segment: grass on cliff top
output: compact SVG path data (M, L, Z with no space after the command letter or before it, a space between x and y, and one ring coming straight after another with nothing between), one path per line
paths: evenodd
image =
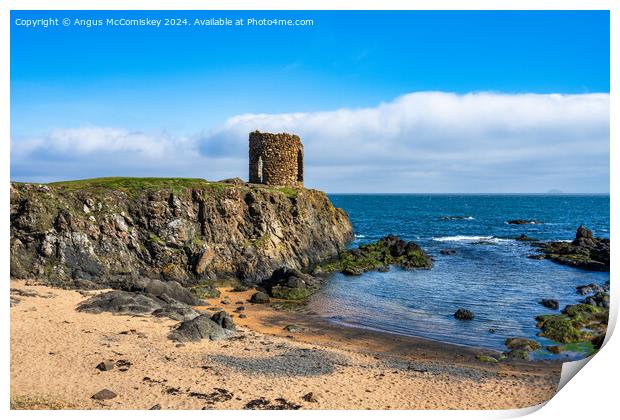
M96 189L106 189L123 191L130 193L150 189L169 189L176 192L180 192L187 189L202 189L209 188L221 191L227 188L231 188L239 185L231 184L223 182L211 182L204 179L196 178L161 178L147 177L143 178L139 177L105 177L99 178L55 182L47 184L56 187L61 187L67 190ZM271 186L253 185L254 187L282 193L288 197L295 197L300 189L288 187L277 187Z
M169 188L176 190L191 188L199 188L214 184L203 179L195 178L145 178L123 177L107 177L103 178L97 178L78 180L54 182L48 185L60 187L70 190L97 188L102 188L128 191L135 190Z

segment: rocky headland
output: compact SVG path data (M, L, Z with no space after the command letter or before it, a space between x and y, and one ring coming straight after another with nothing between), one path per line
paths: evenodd
M267 279L279 268L306 269L338 254L352 238L352 227L345 212L334 207L323 192L307 189L246 184L239 180L212 182L199 179L161 178L102 178L96 179L45 184L11 183L11 212L10 249L11 273L12 278L36 279L58 286L83 288L114 287L119 278L139 277L177 282L183 286L208 286L215 281L229 280L251 285Z

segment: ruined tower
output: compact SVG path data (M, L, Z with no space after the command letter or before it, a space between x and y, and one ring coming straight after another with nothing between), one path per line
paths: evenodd
M249 183L284 186L303 187L303 146L299 136L283 133L275 134L256 131L249 134Z

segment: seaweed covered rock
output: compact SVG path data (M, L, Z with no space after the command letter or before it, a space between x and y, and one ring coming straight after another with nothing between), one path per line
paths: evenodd
M320 285L320 281L316 278L310 275L302 273L298 270L284 267L274 271L270 277L261 283L261 286L265 288L269 296L280 299L295 300L300 300L305 299L317 291Z
M337 260L328 262L320 265L316 271L321 272L332 272L339 271L346 275L359 275L365 272L375 270L381 270L387 268L391 265L396 265L407 270L420 268L427 269L432 268L433 263L431 257L424 252L418 245L411 241L405 241L396 236L391 235L385 237L374 243L367 244L351 250L340 252Z
M584 303L580 303L573 305L568 305L563 309L561 314L555 315L544 315L536 317L537 323L537 327L541 329L540 335L561 343L575 343L592 340L595 336L606 333L609 314L609 310Z
M577 230L575 238L572 242L559 242L537 243L535 244L543 254L545 259L549 259L557 263L566 265L585 270L596 271L610 271L610 239L593 237L592 232L583 226L580 226Z
M540 344L534 340L519 337L510 338L506 339L505 343L506 347L512 350L522 350L530 352L540 349Z

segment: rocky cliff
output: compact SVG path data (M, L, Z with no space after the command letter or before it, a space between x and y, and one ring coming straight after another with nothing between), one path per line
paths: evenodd
M11 184L11 276L17 278L34 278L56 283L69 283L85 280L104 285L112 277L133 275L177 281L186 286L212 280L238 279L247 284L254 284L270 276L274 270L284 266L303 270L338 253L352 237L352 228L345 211L334 208L325 193L316 190L269 187L243 183L239 180L226 182L209 182L198 179L106 178L41 185L16 183Z

